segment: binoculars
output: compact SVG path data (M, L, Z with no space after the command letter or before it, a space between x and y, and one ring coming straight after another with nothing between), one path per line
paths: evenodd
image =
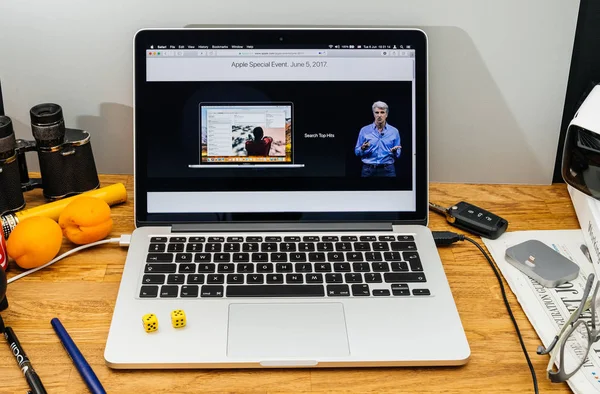
M32 107L30 111L31 127L34 140L29 141L15 138L12 120L8 116L4 116L0 106L0 215L21 210L25 205L24 192L41 187L46 200L55 200L98 188L100 184L91 147L89 133L85 130L66 128L61 106L51 103L44 103ZM25 153L33 151L37 152L39 163L41 178L30 178Z

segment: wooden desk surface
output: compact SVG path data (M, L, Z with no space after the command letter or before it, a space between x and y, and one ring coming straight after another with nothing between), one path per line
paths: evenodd
M439 250L472 352L470 362L462 367L410 368L217 370L137 370L133 371L111 370L104 364L103 353L127 250L111 245L103 245L79 252L51 266L8 285L9 308L2 313L6 324L14 329L49 393L87 393L87 389L70 359L62 347L50 324L52 317L59 317L109 393L118 393L251 392L261 393L290 392L358 392L481 393L532 392L532 380L513 326L505 309L497 280L485 259L473 245L463 242ZM580 228L565 185L537 186L494 185L430 184L430 200L445 205L465 200L495 212L509 221L509 231L533 229L575 229ZM510 302L538 376L540 392L571 392L566 384L551 384L544 375L548 356L537 356L534 349L541 343L505 281ZM103 186L121 181L127 186L129 199L127 203L111 207L115 225L111 237L133 232L133 181L131 176L107 175L101 177ZM0 393L25 393L28 387L8 347L0 343ZM440 216L432 213L430 226L433 230L455 230ZM43 203L41 190L27 192L28 208ZM9 278L23 271L13 263L9 269ZM65 240L61 253L74 247Z

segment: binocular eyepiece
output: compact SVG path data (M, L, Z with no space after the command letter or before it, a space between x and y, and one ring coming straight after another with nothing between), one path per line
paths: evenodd
M91 147L89 132L78 129L66 128L61 106L53 103L43 103L32 107L30 111L31 129L34 140L31 141L16 139L12 121L8 116L0 116L0 215L20 210L25 206L23 192L42 187L44 196L51 201L98 188L100 184ZM41 175L41 179L29 179L25 152L37 151Z

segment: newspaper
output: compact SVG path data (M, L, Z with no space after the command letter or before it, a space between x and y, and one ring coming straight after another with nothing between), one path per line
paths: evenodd
M588 275L592 273L598 275L584 240L583 232L579 230L546 230L544 231L527 231L507 232L496 240L482 239L522 307L541 340L541 344L548 346L573 312L579 306ZM505 260L506 248L531 239L535 239L545 243L580 266L580 272L577 278L556 288L546 288L526 275ZM593 344L586 360L580 370L567 381L573 393L600 393L600 341ZM564 358L571 357L573 362L582 358L575 355L585 352L585 344L576 338L567 342L565 349L569 351ZM549 355L541 356L536 354L534 349L528 349L531 357L544 357L547 362ZM581 316L589 320L585 323L590 323L591 315L589 310ZM547 378L544 371L536 371L539 378ZM567 359L564 363L571 364ZM560 362L557 356L556 363Z

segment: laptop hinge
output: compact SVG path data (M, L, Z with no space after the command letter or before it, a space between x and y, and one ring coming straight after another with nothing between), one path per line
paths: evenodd
M292 231L335 231L339 232L346 231L393 231L393 224L389 222L384 222L378 223L374 222L358 223L264 223L260 223L200 223L178 224L172 226L171 231L175 233L178 232L210 232L223 231L232 232L230 231L241 232Z

